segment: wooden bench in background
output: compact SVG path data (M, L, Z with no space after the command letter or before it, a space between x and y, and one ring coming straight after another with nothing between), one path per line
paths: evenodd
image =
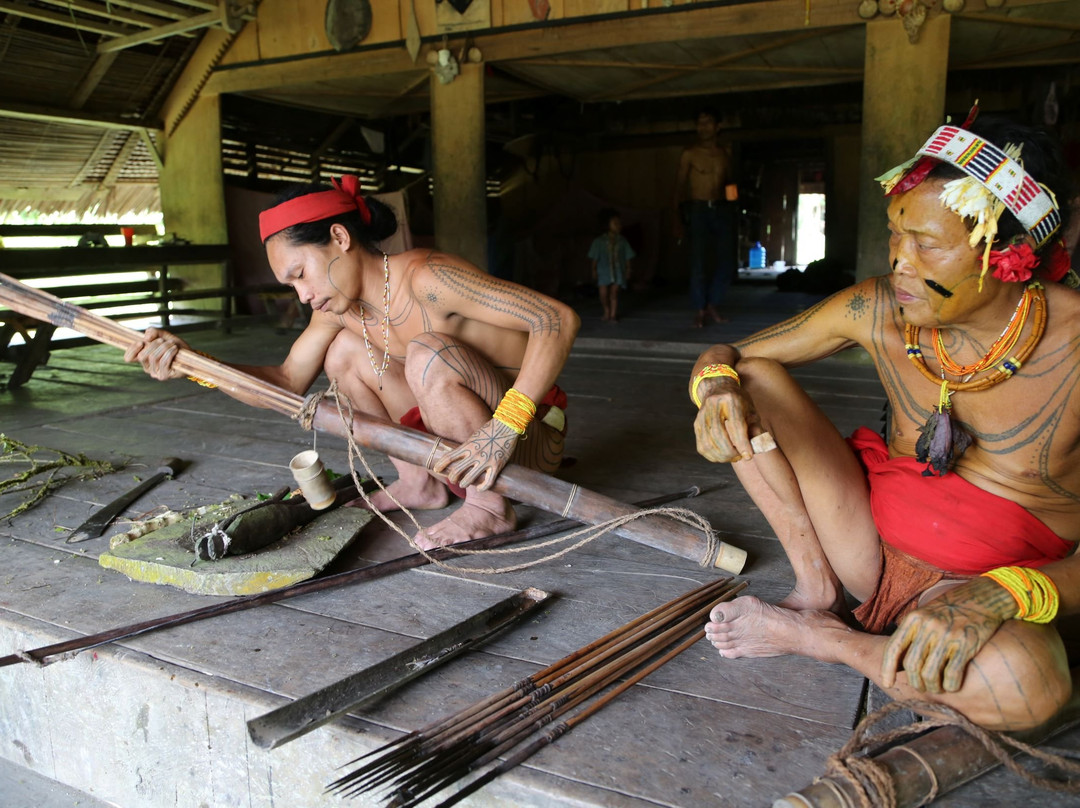
M69 247L50 249L0 249L0 271L22 282L41 287L52 294L88 309L111 309L129 307L124 311L107 314L114 320L154 318L163 329L173 327L172 319L183 315L215 320L227 330L235 298L239 295L286 289L277 284L237 288L233 287L228 245L164 245L123 247ZM47 362L52 350L89 343L89 339L81 337L55 338L55 326L6 310L0 310L0 360L16 365L5 383L8 389L17 388L29 380L35 368ZM225 265L224 285L211 288L186 288L183 281L170 273L170 268L216 263ZM78 279L102 274L127 275L132 277L105 283L77 283ZM220 305L210 308L183 308L177 304L195 300L217 300ZM25 344L11 345L15 335L19 335Z

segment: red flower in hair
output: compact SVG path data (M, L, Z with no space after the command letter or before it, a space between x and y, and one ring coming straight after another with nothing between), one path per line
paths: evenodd
M988 264L993 270L993 276L1004 282L1026 282L1031 278L1033 269L1037 268L1040 262L1028 243L1017 243L1013 242L1005 249L1000 251L990 250Z
M1045 268L1045 275L1048 280L1052 282L1060 281L1070 269L1071 263L1070 255L1062 240L1059 240L1051 249L1048 258L1047 264Z

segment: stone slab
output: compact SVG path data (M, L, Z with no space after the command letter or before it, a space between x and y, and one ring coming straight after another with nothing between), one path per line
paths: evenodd
M193 565L196 557L184 545L193 528L187 521L166 526L101 554L98 563L104 568L121 572L133 580L172 586L194 594L225 595L250 595L281 588L314 577L354 540L373 517L371 513L360 509L340 507L319 516L310 523L255 553L239 556L227 556L215 561L199 561ZM224 503L194 525L195 535L212 523L246 507L251 503Z

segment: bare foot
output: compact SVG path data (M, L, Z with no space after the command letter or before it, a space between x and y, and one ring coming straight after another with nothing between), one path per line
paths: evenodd
M778 607L795 611L818 610L824 610L840 615L846 614L848 610L842 593L838 588L834 588L830 591L813 594L801 591L798 582L795 587L786 597L776 604Z
M768 604L753 596L744 596L718 604L712 611L705 629L707 640L727 659L768 657L787 654L797 654L829 662L836 661L831 658L823 659L827 648L833 647L833 643L824 641L822 632L852 632L836 615L823 610L795 611Z
M371 505L379 511L384 513L399 510L400 506L413 510L431 510L445 508L449 501L449 494L444 483L437 479L425 474L423 479L399 479L387 486L387 491L378 490L370 495ZM353 507L368 508L366 501L361 497L351 501L345 506ZM387 492L392 494L397 502L390 498Z
M473 489L467 489L468 493L465 503L447 518L417 534L414 539L419 547L429 550L437 547L446 546L511 530L516 526L516 516L510 503L503 497L486 492L477 495Z
M729 322L729 319L720 314L712 304L706 307L706 312L713 321L717 323L725 323Z

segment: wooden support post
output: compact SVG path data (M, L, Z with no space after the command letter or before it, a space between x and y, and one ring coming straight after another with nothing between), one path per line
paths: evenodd
M866 27L866 41L859 193L862 201L859 208L857 280L888 272L888 236L885 197L874 178L910 158L935 129L943 123L950 28L950 14L928 15L915 44L911 43L901 22L893 17L870 21Z
M224 244L228 242L224 196L224 183L221 152L221 97L206 97L195 102L188 113L168 137L163 168L160 174L161 200L166 230L194 244ZM186 267L173 273L196 289L226 286L225 263ZM220 308L220 303L216 300L192 302L195 307Z
M462 256L483 269L487 268L486 243L486 190L484 76L482 63L462 62L459 73L450 83L444 84L433 72L431 81L432 149L433 153L435 242L441 250Z

